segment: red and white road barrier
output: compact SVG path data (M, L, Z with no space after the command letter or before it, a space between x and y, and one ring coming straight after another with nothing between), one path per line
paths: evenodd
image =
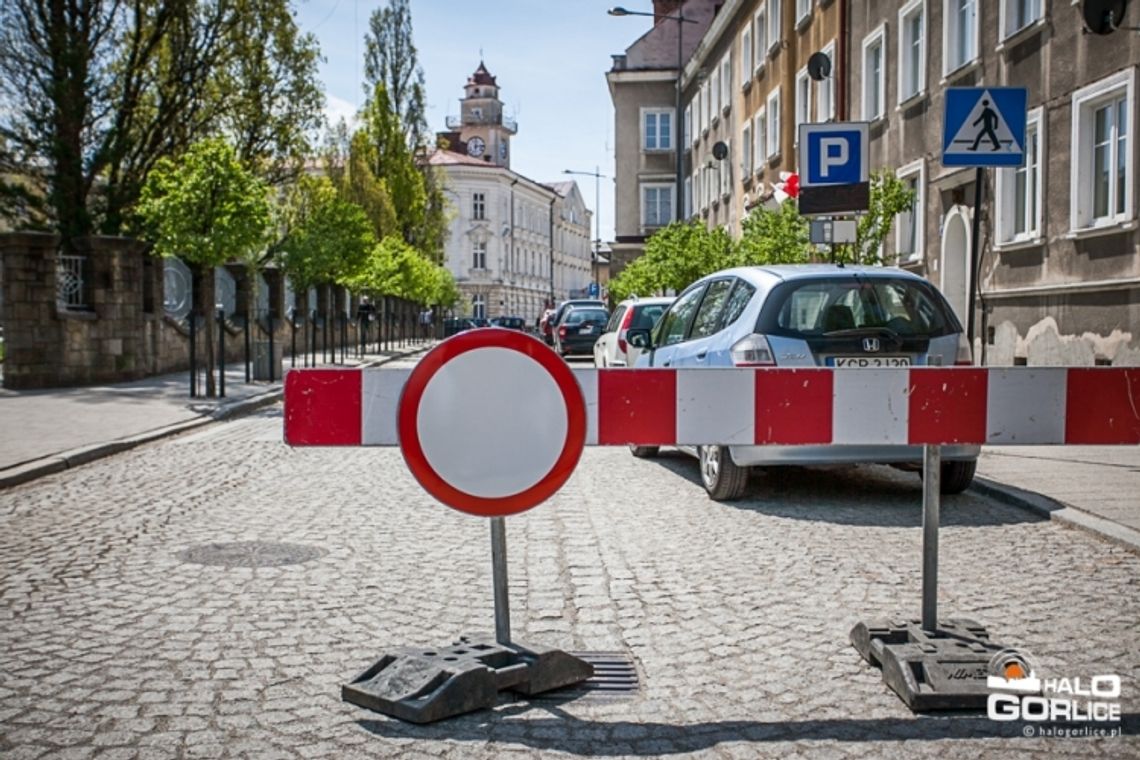
M586 445L760 444L765 445L879 444L976 444L999 445L1062 444L1140 444L1140 368L912 368L892 369L577 369L573 371L586 409ZM379 369L294 369L285 376L285 441L294 446L335 445L399 445L398 411L401 396L412 370ZM481 389L476 385L466 388L453 380L456 396L472 406L481 404ZM523 409L528 386L511 390Z

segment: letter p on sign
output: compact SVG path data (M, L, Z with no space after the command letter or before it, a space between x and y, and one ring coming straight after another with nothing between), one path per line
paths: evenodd
M845 167L849 159L848 140L844 138L828 137L823 137L820 141L821 161L820 172L823 179L828 179L833 167Z

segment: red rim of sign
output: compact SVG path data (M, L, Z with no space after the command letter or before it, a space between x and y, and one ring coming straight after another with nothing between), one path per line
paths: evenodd
M545 501L563 485L576 467L585 443L586 425L585 405L580 388L569 366L542 342L523 333L499 328L482 328L457 334L428 352L412 371L403 389L398 407L397 424L401 451L410 470L421 486L442 503L465 513L488 517L504 516L523 512ZM481 497L456 488L444 480L428 461L420 442L417 421L419 406L428 383L445 364L463 353L484 348L502 348L517 351L535 361L547 371L555 382L564 400L567 417L566 439L555 465L532 486L520 492L502 497Z

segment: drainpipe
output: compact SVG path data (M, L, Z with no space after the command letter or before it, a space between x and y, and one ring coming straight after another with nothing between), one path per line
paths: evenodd
M557 199L557 194L550 200L549 223L550 266L549 277L550 275L550 299L552 303L555 301L554 256L554 205Z
M837 80L837 110L838 120L843 121L849 120L848 86L849 76L849 46L848 42L849 30L848 6L850 0L841 0L838 4L839 24L839 32L837 46L837 55L838 59L835 73Z
M515 220L514 187L520 181L516 176L512 181L509 187L510 194L510 198L509 202L510 206L509 214L510 220L510 241L508 253L508 260L510 267L509 271L512 276L515 272L513 268L514 264Z

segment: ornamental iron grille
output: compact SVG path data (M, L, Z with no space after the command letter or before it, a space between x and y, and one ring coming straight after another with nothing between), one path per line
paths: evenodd
M294 290L293 285L290 279L286 278L284 284L284 298L283 307L287 316L290 320L294 320L296 309L296 294Z
M215 302L218 308L222 309L226 318L232 317L236 311L236 279L223 267L214 268L215 285Z
M164 262L164 309L167 316L179 322L186 321L190 313L193 293L191 272L187 265L177 258L167 258Z
M259 273L257 276L257 318L268 318L270 310L270 289L268 283L263 275Z
M67 310L82 310L87 308L85 293L85 271L87 264L87 256L58 254L57 263L57 302L60 308Z

